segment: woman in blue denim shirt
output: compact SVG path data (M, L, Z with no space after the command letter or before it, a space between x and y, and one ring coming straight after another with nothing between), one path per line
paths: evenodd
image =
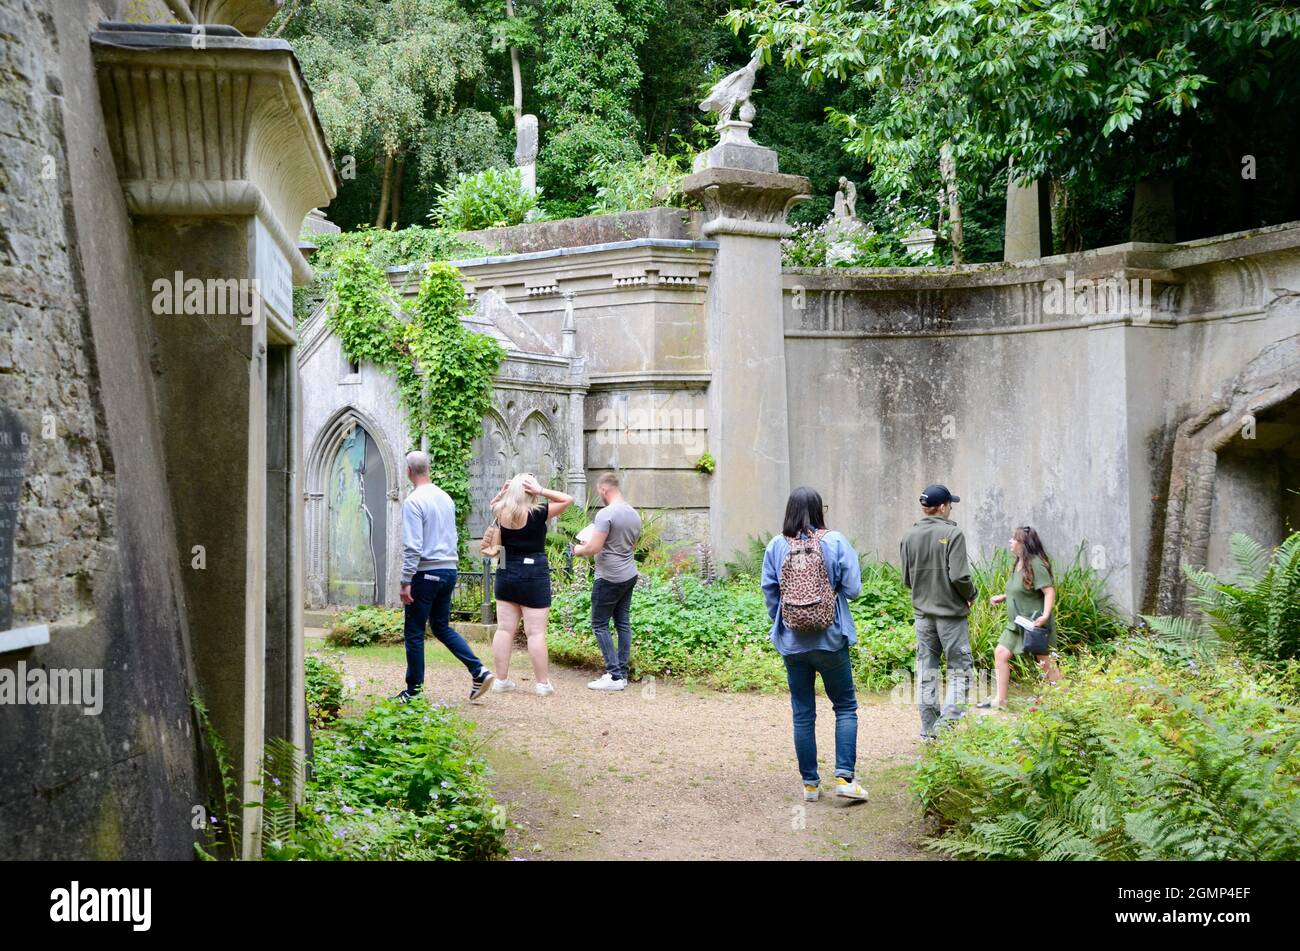
M857 703L848 646L856 642L856 631L847 602L861 593L860 560L845 536L833 531L823 534L820 544L831 587L836 593L835 621L824 631L801 633L788 630L781 618L780 574L791 539L825 529L824 505L818 492L805 486L795 489L788 499L782 534L773 538L765 549L761 585L772 624L771 640L784 659L791 696L794 744L806 801L816 801L820 794L820 779L817 767L815 728L816 711L815 682L819 672L835 713L836 775L835 795L865 801L868 791L854 780L856 759Z

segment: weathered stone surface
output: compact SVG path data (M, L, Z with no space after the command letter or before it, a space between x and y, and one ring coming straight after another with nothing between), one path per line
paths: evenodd
M1039 211L1039 182L1035 181L1027 185L1008 183L1004 233L1004 261L1017 262L1035 259L1043 256Z
M1216 483L1216 452L1191 437L1217 419L1229 435L1252 398L1279 407L1286 394L1264 379L1282 372L1279 355L1300 322L1300 275L1300 227L1283 226L1178 246L1131 244L1022 264L908 269L789 269L784 274L792 482L816 485L830 504L832 520L865 550L893 559L899 536L916 517L915 494L927 482L944 481L964 498L954 512L975 552L1003 545L1010 525L1035 524L1055 557L1068 556L1085 543L1084 557L1108 571L1111 590L1125 609L1148 610L1178 607L1174 588L1185 561L1224 569L1223 539L1234 524L1267 534L1285 522L1283 495L1270 505L1259 504L1290 471L1278 462L1239 466ZM1048 287L1087 281L1151 282L1130 307L1113 314L1048 312ZM1222 392L1239 394L1220 407ZM1022 425L1027 406L1034 425ZM1009 445L1006 432L1023 435Z
M483 244L501 254L519 254L563 248L572 248L614 243L646 238L693 240L700 238L697 219L694 214L684 209L656 208L648 210L526 224L508 228L487 229L462 233L463 237Z
M29 435L17 414L0 404L0 633L9 630L12 623L12 592L14 576L14 545L22 491L29 452Z
M525 114L520 116L516 126L516 147L514 155L515 164L520 167L535 164L538 153L538 121L535 115Z
M0 139L0 404L16 410L31 438L31 452L18 513L12 622L49 625L49 643L0 660L11 671L18 659L50 669L103 670L103 714L87 717L79 707L0 706L0 858L193 859L192 806L207 802L187 695L193 684L185 651L186 620L179 591L176 542L169 509L149 365L147 312L128 238L129 222L101 126L87 36L96 21L113 15L116 4L0 0L0 75L22 118ZM171 19L163 2L133 4L141 19Z
M223 24L233 26L248 37L259 33L276 14L283 4L283 0L186 0L199 24Z

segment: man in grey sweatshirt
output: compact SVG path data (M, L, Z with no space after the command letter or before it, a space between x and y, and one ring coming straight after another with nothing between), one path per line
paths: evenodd
M431 482L429 458L423 451L413 451L406 456L406 474L413 487L402 506L403 553L400 598L405 607L404 639L407 659L406 688L395 698L403 703L422 692L424 681L424 643L426 626L431 625L434 635L466 666L472 677L470 700L477 699L486 691L493 677L461 635L450 626L450 606L457 579L458 545L455 507L450 497Z

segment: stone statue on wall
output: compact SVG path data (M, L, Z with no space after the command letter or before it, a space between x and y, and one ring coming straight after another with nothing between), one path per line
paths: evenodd
M838 184L838 189L834 199L832 215L824 225L824 233L828 241L827 264L832 265L852 260L859 252L861 242L871 234L871 229L856 216L857 189L854 183L841 175Z
M525 188L531 193L536 194L536 160L538 152L538 121L536 115L524 114L519 117L516 123L516 148L514 158L515 165L520 169L522 182Z
M837 218L856 218L856 208L857 190L855 184L842 175L838 183L839 187L834 200L833 215Z
M732 112L739 107L740 122L752 123L756 110L750 99L758 70L761 66L761 60L756 55L745 67L733 72L715 84L708 95L699 105L700 111L717 113L719 128L732 121Z

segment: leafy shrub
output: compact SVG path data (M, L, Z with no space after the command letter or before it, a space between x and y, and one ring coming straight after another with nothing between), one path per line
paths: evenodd
M363 605L345 609L336 614L326 637L329 643L339 647L360 647L375 643L394 644L403 642L404 613L398 609L391 609L378 606Z
M346 697L341 666L336 660L310 655L305 658L305 687L309 719L313 727L321 728L338 717Z
M300 811L295 840L300 857L318 859L418 860L435 859L491 859L503 856L505 824L485 781L487 770L472 740L474 726L451 710L417 698L403 705L387 700L357 717L344 719L333 729L315 735L313 775L307 787L307 805Z
M489 167L472 175L460 174L450 187L439 187L437 206L429 214L441 227L461 231L517 225L527 220L534 220L538 214L538 196L524 188L519 168Z
M761 592L753 584L705 584L689 573L667 577L643 575L633 594L632 619L634 638L630 665L634 676L672 676L724 690L775 689L785 684L784 666L768 638L770 626ZM579 582L556 591L550 618L549 646L556 660L595 666L603 663L590 626L591 597L589 584Z
M765 541L754 537L726 566L728 579L711 585L679 572L686 560L673 560L679 546L659 546L639 559L643 579L634 592L631 615L634 637L631 667L639 675L675 675L725 690L778 689L784 685L784 667L769 639L770 625L760 586ZM868 690L886 690L915 671L915 637L910 594L896 565L862 558L862 595L848 603L858 636L849 653L859 685ZM1082 561L1082 548L1072 564L1057 567L1059 641L1065 650L1102 646L1129 629L1104 590L1104 579ZM580 574L570 586L557 589L551 616L550 646L557 660L599 666L602 661L590 627L590 581ZM1005 608L988 605L989 594L1003 592L1012 566L1008 552L1000 551L972 572L981 593L971 617L971 640L977 666L991 667L994 646L1006 623ZM1040 672L1030 660L1016 667L1018 675L1037 680ZM589 521L586 514L574 516L574 533Z
M1108 660L1086 655L1061 685L1019 717L973 717L928 746L912 783L926 810L940 825L940 835L927 843L933 848L961 857L1024 859L1300 859L1300 753L1300 712L1285 702L1277 680L1238 664L1198 665L1162 644L1130 638Z
M479 243L463 239L453 230L415 225L396 230L366 228L357 231L311 236L318 249L312 254L312 267L318 271L332 271L341 257L349 251L360 250L371 263L382 268L408 264L484 256L491 250Z
M1244 534L1236 533L1229 539L1233 573L1229 580L1221 580L1211 572L1184 566L1185 574L1197 591L1190 602L1203 615L1201 620L1181 618L1146 618L1154 631L1184 643L1198 643L1211 649L1220 643L1262 662L1272 664L1300 659L1300 533L1293 533L1271 552Z
M761 578L762 566L768 540L757 536L751 536L743 547L734 554L732 559L724 563L724 568L728 576L736 580L748 579L757 586Z
M304 321L327 297L340 261L353 253L359 253L371 264L381 269L400 265L482 257L492 250L481 244L463 239L453 230L412 225L398 230L365 228L360 230L335 234L308 234L304 235L318 248L310 257L315 276L309 285L294 289L294 313L296 321Z
M893 685L902 672L913 670L915 666L915 637L910 593L902 581L901 571L893 565L864 558L861 563L863 586L861 596L849 603L859 641L851 650L855 675L859 683L867 690L884 690Z
M602 163L638 162L642 156L635 135L617 125L597 120L577 121L551 136L539 154L538 178L546 193L549 213L559 216L551 201L578 203L585 215L594 195L588 172Z
M679 185L685 173L682 157L666 157L657 152L652 152L639 159L612 162L599 155L588 177L595 192L595 199L590 208L590 213L599 214L639 210L663 206L687 207L688 199L680 192Z
M789 237L782 239L783 267L907 267L928 263L925 259L909 254L901 242L901 235L876 231L870 228L860 234L849 234L840 239L830 232L834 218L817 225L797 225ZM850 246L848 256L831 263L828 257L834 244L842 240Z

